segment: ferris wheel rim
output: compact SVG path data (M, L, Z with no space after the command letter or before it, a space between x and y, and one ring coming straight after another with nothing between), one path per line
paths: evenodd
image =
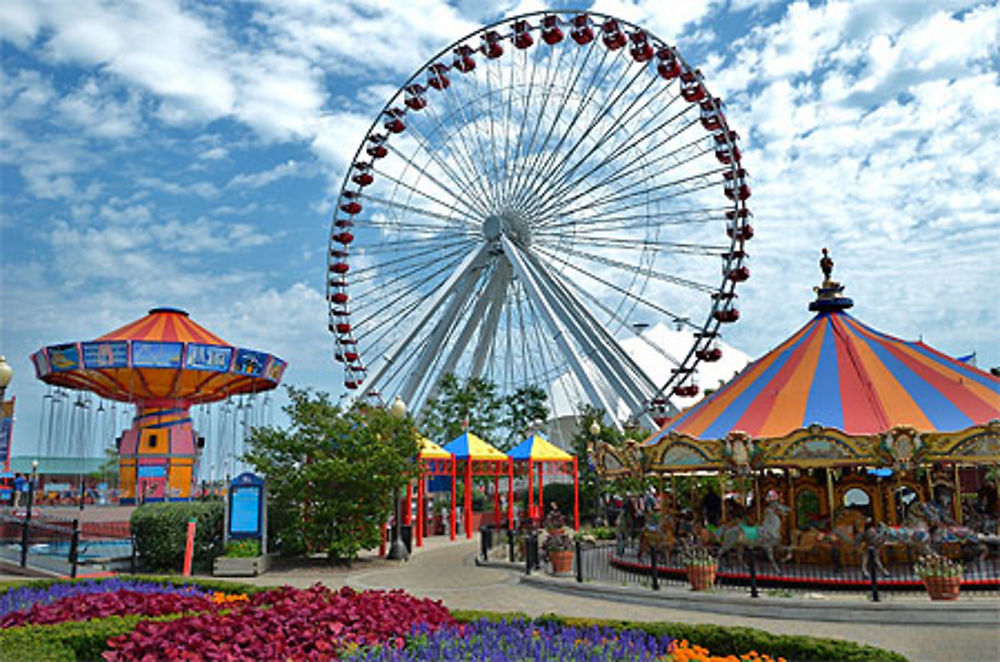
M539 17L555 17L558 25L565 27L581 15L590 25L597 27L610 20L621 26L621 34L643 33L656 50L669 48L679 63L682 71L701 73L689 65L678 50L651 32L632 22L600 12L581 12L569 10L539 10L505 18L474 30L444 47L422 65L390 96L365 133L345 173L336 202L329 242L328 265L335 248L339 211L346 200L355 199L344 194L349 192L354 168L370 140L394 109L401 106L404 114L408 111L401 102L408 88L448 56L475 39L499 29L504 31L499 38L504 44L513 43L516 23ZM723 323L734 321L718 313L738 312L733 305L737 281L723 276L720 284L713 289L713 301L705 321L699 326L684 318L691 327L697 329L694 341L677 367L650 400L644 414L668 395L670 388L687 380L702 359L701 354L708 351L720 335L719 330ZM724 255L724 274L743 266L746 255L742 248L744 241L741 234L750 214L743 199L733 199L732 208L732 230L728 249ZM737 136L721 113L721 102L710 94L702 79L698 79L708 99L722 121L721 141L730 152L738 155ZM745 172L738 156L719 170L728 172L734 178ZM331 316L334 308L332 280L329 273L326 279L327 302ZM357 343L350 331L346 334L334 333L338 345L344 338ZM542 24L529 24L530 33L542 33ZM490 58L477 58L476 62L488 63ZM385 142L389 142L392 136L387 132Z

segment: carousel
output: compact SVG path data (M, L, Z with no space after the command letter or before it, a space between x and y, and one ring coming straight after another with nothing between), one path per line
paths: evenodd
M825 248L820 263L824 279L808 309L816 314L792 336L738 374L731 382L674 418L641 444L597 447L592 460L603 477L642 476L660 485L659 511L645 524L640 549L658 544L668 556L685 540L719 545L720 553L749 541L732 526L737 522L772 553L781 548L796 563L860 564L859 541L876 539L885 543L881 559L890 562L894 551L912 555L929 550L980 558L998 554L998 469L1000 462L1000 379L919 342L904 341L872 328L846 312L854 305L841 284L832 280L833 261Z

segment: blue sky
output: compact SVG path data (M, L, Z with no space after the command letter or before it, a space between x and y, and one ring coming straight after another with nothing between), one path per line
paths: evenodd
M329 218L346 163L386 98L432 54L483 23L543 5L533 2L415 0L230 2L7 0L0 5L2 104L0 111L0 348L17 372L10 392L19 396L15 453L31 453L44 388L35 378L27 356L44 344L89 339L139 317L156 305L175 305L230 342L275 353L291 363L285 381L340 393L343 377L332 361L323 290ZM742 320L726 340L757 357L805 322L820 246L830 246L859 318L890 334L924 341L953 356L976 351L980 368L1000 365L1000 241L1000 151L999 8L995 2L908 1L798 2L613 0L594 7L635 22L677 46L688 61L701 67L713 92L726 100L730 121L743 135L744 163L753 176L756 237L751 245L753 277L741 291Z

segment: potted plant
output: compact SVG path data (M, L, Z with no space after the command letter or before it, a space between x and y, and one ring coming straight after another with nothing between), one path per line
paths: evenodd
M681 560L686 569L687 577L694 591L708 590L714 585L717 569L717 560L710 550L704 547L697 546L689 548L682 553Z
M255 539L245 539L229 543L224 554L215 558L213 569L213 576L256 576L266 571L270 564L270 558L262 553L260 541Z
M572 572L574 545L570 536L563 530L554 530L548 532L542 547L547 559L551 562L553 574L566 574Z
M932 600L956 600L959 595L963 570L962 564L935 553L931 553L920 558L914 566L915 573L921 578Z

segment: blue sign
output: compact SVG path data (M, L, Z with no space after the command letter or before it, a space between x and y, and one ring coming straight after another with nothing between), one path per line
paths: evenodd
M128 366L128 352L127 341L105 341L103 342L88 342L82 343L83 362L86 368L116 368Z
M232 371L239 374L254 376L261 376L264 371L265 365L269 357L266 353L240 348L237 353L235 364Z
M229 368L234 348L225 346L196 344L192 343L187 346L185 366L190 369L226 372Z
M137 477L142 478L166 478L166 465L139 465L137 469Z
M156 367L173 368L180 367L183 344L178 342L162 342L132 341L132 365L138 367Z
M229 536L234 538L261 537L263 527L263 479L251 473L242 473L231 482L229 496L229 507L228 530Z
M59 372L73 370L80 367L79 352L76 344L66 344L62 345L51 346L47 348L49 363L54 372Z

